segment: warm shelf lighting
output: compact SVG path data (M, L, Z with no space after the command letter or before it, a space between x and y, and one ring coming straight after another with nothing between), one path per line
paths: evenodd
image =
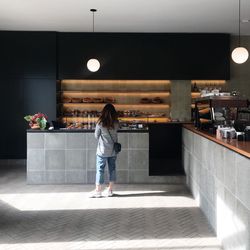
M154 97L160 96L158 97L166 97L170 96L170 92L169 91L159 92L146 92L148 91L142 92L124 92L98 91L99 92L93 91L62 91L63 96L72 97L83 97L87 96L92 97L92 96L99 97L105 97L103 96L109 97L113 97L114 95L117 97L127 97L128 95L131 97L143 97L147 96Z
M130 109L143 108L148 109L146 108L155 109L159 109L163 108L165 109L170 107L170 105L168 104L132 104L116 104L115 102L114 106L118 108ZM63 103L63 106L66 107L81 107L85 108L90 107L95 108L104 108L102 107L106 104L104 103Z
M191 80L191 84L196 84L194 83L198 84L211 85L221 85L226 83L226 81L224 80Z
M137 121L146 122L144 123L151 122L163 123L171 121L169 117L120 117L118 118L120 121L127 122L131 122L135 120ZM76 122L84 122L84 123L89 121L88 118L84 117L63 117L63 122L67 122L71 123ZM92 122L95 121L95 123L98 119L98 117L92 117Z
M196 98L201 96L200 92L192 92L191 94L192 98Z
M157 84L161 85L170 84L171 81L169 80L91 80L79 79L81 80L73 79L64 79L60 81L62 82L60 83L65 84L100 84L104 84L104 85L109 83L114 84L152 84Z

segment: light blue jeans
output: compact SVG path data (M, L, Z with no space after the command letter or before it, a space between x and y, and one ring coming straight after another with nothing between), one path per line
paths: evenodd
M115 182L116 178L116 156L110 157L104 157L97 155L96 158L96 185L100 185L104 184L104 171L106 164L106 162L108 162L109 178L109 182Z

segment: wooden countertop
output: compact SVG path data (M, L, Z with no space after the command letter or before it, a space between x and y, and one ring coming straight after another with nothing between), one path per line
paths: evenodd
M250 158L250 141L239 141L236 139L230 139L232 140L226 139L217 139L216 136L205 131L203 131L196 129L194 125L188 124L183 124L183 127L195 133L204 137L221 145L242 155L248 158Z

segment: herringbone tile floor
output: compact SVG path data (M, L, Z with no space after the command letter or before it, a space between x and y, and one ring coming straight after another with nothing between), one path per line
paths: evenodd
M185 186L177 185L117 185L116 190L116 196L108 198L91 199L87 197L88 192L94 187L89 185L25 185L25 170L20 168L6 171L0 171L0 249L36 250L64 250L68 249L101 250L193 250L221 250L220 245L201 211L196 205Z

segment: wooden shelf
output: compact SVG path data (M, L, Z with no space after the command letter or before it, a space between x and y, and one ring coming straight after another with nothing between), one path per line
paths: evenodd
M226 81L224 80L191 80L191 84L195 84L196 83L198 85L222 85L226 83Z
M148 104L129 104L113 103L114 106L118 108L126 108L130 110L132 110L136 108L160 108L169 109L171 105L163 103L159 104L150 103ZM102 107L106 104L104 103L58 103L61 104L65 107L72 107L77 106L77 107L81 106L82 107L88 106L95 108L104 108Z
M170 84L170 80L96 80L74 79L65 79L61 80L62 85L63 84L90 84L88 83L95 84L133 84L155 84L159 85L164 84L162 85Z
M122 116L118 118L121 119L126 119L126 118L130 119L134 118L132 119L140 119L140 118L144 119L151 118L149 119L153 118L151 119L156 118L169 118L165 116L154 116L156 117L148 116ZM63 116L63 118L73 118L71 119L78 118L85 119L89 119L90 118L87 117L77 116ZM94 116L96 117L91 117L90 119L94 119L92 118L97 119L100 117Z
M170 95L170 91L160 91L162 92L156 91L96 91L72 90L62 90L57 92L67 95L66 94L72 95L70 94L75 94L91 96L95 97L96 96L107 96L111 95L128 96L128 95L143 96L147 95L154 96L168 96Z
M199 98L201 96L200 92L191 92L191 97L194 98Z
M210 106L207 104L199 104L199 108L206 108ZM193 108L195 108L195 104L191 104L191 108L195 109Z
M164 122L168 122L171 120L167 117L119 117L119 121L124 122L141 122L146 123L159 122L166 123ZM99 117L93 117L89 118L85 117L62 117L62 120L65 122L71 123L75 122L79 122L86 123L90 121L93 122L97 122L98 118Z
M166 80L75 80L65 79L59 82L60 86L60 91L57 92L57 112L59 117L64 112L70 114L78 109L81 112L90 111L88 112L95 111L100 112L106 104L106 102L100 103L96 102L86 103L81 102L77 103L69 103L63 102L64 98L81 98L75 101L80 101L84 98L91 98L91 100L95 100L95 98L103 98L104 102L106 98L114 98L115 102L113 104L117 111L139 111L136 113L148 113L155 115L163 113L166 117L159 116L155 117L140 116L136 117L120 117L119 119L123 121L132 121L155 122L168 122L170 118L168 118L170 106L170 81ZM143 97L152 100L158 96L162 101L162 103L140 103ZM67 122L79 120L80 121L85 122L89 119L86 117L62 117L62 119L67 120ZM96 117L92 118L93 121L99 119Z

